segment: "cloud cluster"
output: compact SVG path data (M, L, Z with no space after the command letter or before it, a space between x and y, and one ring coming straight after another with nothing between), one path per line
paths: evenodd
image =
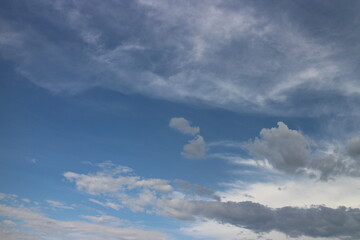
M291 130L282 122L278 122L278 128L262 129L260 133L260 137L245 144L244 147L254 156L260 158L264 161L267 161L270 165L276 169L289 174L305 174L314 177L318 176L323 180L327 180L330 178L343 175L356 177L360 176L360 163L357 159L359 151L360 144L358 137L353 138L344 146L334 147L332 144L329 149L323 150L319 146L315 146L315 142L296 130Z
M117 202L105 202L105 203L95 199L90 199L91 202L117 210L122 206L126 206L134 211L144 211L145 208L153 203L157 197L158 194L164 194L172 192L173 188L168 180L160 179L144 179L138 176L128 175L131 174L131 169L122 166L118 166L110 162L106 162L98 165L102 170L92 174L80 174L72 172L66 172L62 175L70 181L75 183L78 190L84 191L92 195L110 196L117 200ZM132 196L129 192L136 192L136 197Z
M104 207L118 210L125 207L135 212L158 211L157 207L158 203L161 199L170 199L175 195L180 198L195 199L212 199L221 200L214 191L195 184L191 184L181 180L171 181L157 178L145 179L133 174L131 169L123 166L119 166L111 162L106 162L98 164L101 170L94 173L82 174L71 172L66 172L62 175L69 181L75 183L77 189L85 192L100 199L105 197L105 201L92 197L88 199L91 202Z
M283 206L272 208L259 203L247 201L222 201L213 190L181 180L176 180L173 185L168 181L160 179L145 179L135 176L129 168L116 165L110 162L98 164L103 170L96 173L82 174L68 172L63 175L74 183L80 191L84 191L101 199L107 199L106 202L90 198L91 202L108 207L110 203L117 204L135 211L145 211L150 214L158 214L173 218L185 220L193 220L201 218L215 221L224 224L230 224L240 229L244 228L259 234L275 232L281 233L294 238L302 236L332 238L360 238L360 209L343 207L332 208L321 205L312 205L307 207ZM159 233L129 228L120 228L122 221L111 216L103 215L98 216L82 215L83 218L88 220L92 223L75 221L69 222L52 219L24 207L11 207L7 205L0 205L0 215L10 220L22 220L28 228L37 231L43 231L50 236L60 236L66 239L72 239L75 233L80 233L86 236L95 236L101 238L128 239L134 238L139 239L165 239L165 236ZM242 192L254 195L253 199L258 199L259 193L265 191L258 187L256 191L246 189ZM284 127L281 131L289 131L295 139L303 139L296 133ZM292 185L280 186L273 184L273 188L280 192ZM157 184L169 186L167 191L163 191L163 187L156 190ZM319 188L323 184L328 183L319 181ZM264 186L267 192L269 187ZM7 195L3 195L5 200ZM65 237L64 232L68 233Z
M357 55L355 50L359 47L358 13L353 11L359 4L352 1L341 4L333 1L308 3L312 9L322 9L326 14L319 15L317 11L308 11L308 7L299 0L290 4L281 1L271 4L265 2L212 0L205 2L183 1L175 4L172 0L142 0L127 2L106 1L99 5L95 0L79 3L68 0L48 1L37 0L25 4L19 0L8 0L1 15L0 53L3 58L15 63L17 72L35 84L55 92L75 93L95 87L101 87L121 92L132 92L163 99L183 102L200 103L237 111L250 111L289 115L322 115L332 113L357 114L360 88L358 78ZM15 10L21 8L21 15Z
M14 227L0 228L0 238L9 240L16 239L39 240L57 238L67 240L72 240L79 239L80 235L84 239L90 239L94 240L103 239L129 240L136 239L152 240L167 239L168 237L163 233L156 231L150 231L129 227L120 227L103 224L105 220L114 222L115 218L104 216L100 218L88 216L84 217L93 222L77 221L64 221L55 219L48 217L43 214L24 207L13 207L2 204L0 206L0 216L4 218L12 219L19 222L19 228Z
M200 131L200 127L194 127L190 125L189 121L184 118L180 117L173 117L175 118L171 118L169 123L169 127L176 129L182 133L185 134L193 135L194 139L190 140L186 145L184 145L182 154L185 158L192 159L199 159L204 157L207 150L206 144L204 139L200 134L199 136Z
M277 169L284 171L284 172L295 173L299 170L307 166L310 159L310 154L309 149L310 141L305 138L299 131L289 129L283 122L278 122L278 128L262 129L260 133L260 138L257 138L253 141L247 144L246 147L252 154L256 156L265 157L270 163L273 166Z

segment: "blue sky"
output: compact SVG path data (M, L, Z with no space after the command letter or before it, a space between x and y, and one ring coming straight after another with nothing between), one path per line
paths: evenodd
M166 0L104 1L36 0L32 1L4 0L0 8L0 163L0 238L35 240L129 239L154 240L210 239L249 240L264 239L339 240L360 238L360 178L360 129L359 125L360 83L359 78L360 22L359 1L174 1Z

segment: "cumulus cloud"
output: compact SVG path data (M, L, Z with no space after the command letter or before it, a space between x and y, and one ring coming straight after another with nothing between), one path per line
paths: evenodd
M184 145L182 154L185 158L192 159L204 158L206 151L206 145L203 137L199 135L197 135L194 139L190 140L188 144Z
M184 118L180 117L181 118L172 118L169 123L169 127L176 129L182 133L184 134L195 135L195 137L191 140L185 145L184 145L182 154L185 158L192 159L197 159L202 158L204 157L207 150L206 144L204 139L201 135L197 134L201 131L199 127L194 127L190 125L189 121Z
M282 122L278 122L278 127L269 129L264 128L260 132L260 137L243 145L253 156L260 158L260 161L266 161L276 169L289 174L304 174L313 177L318 177L323 180L327 180L334 177L344 175L358 177L360 176L360 163L355 159L358 148L358 139L354 138L349 141L346 146L341 145L337 146L330 144L324 147L315 144L315 142L309 138L304 136L300 131L290 129Z
M175 118L171 118L169 124L170 127L175 129L179 131L184 134L195 135L199 133L200 132L200 128L199 127L195 127L190 125L189 121L184 118L180 117L173 117Z
M278 128L262 129L260 133L260 138L255 139L254 141L247 144L246 147L251 153L257 156L264 157L276 168L285 172L294 173L300 169L305 167L308 163L309 159L309 141L298 131L289 129L283 122L278 122Z

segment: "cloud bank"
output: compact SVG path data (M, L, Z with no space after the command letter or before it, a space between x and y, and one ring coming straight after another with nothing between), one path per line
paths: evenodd
M78 2L59 0L50 2L38 0L26 3L18 0L11 0L2 11L0 47L1 56L8 61L15 63L17 72L37 85L57 93L68 93L73 94L96 87L100 87L124 93L136 93L167 100L208 105L238 111L262 112L280 115L317 116L332 114L357 115L360 99L359 70L357 66L360 30L357 10L359 2L353 1L340 2L332 1L293 1L289 3L281 1L275 3L244 1L222 1L214 0L203 2L163 0L159 1L143 0L126 2L108 1L99 4L94 1ZM15 10L24 5L23 12L20 14ZM313 9L322 9L322 15Z
M11 240L20 239L36 240L54 238L59 238L69 240L79 239L80 236L86 239L98 240L99 239L107 239L126 240L137 239L152 240L167 239L166 235L160 232L154 231L150 231L129 227L121 227L111 226L104 224L79 221L63 221L54 219L46 216L41 213L32 210L24 207L14 207L2 204L0 206L0 217L7 218L17 221L21 221L20 225L20 229L16 228L0 228L0 236L5 239ZM91 221L95 220L91 217Z
M179 216L171 213L173 217L179 217L184 219L199 216L218 221L222 223L226 223L250 229L256 232L269 232L275 230L284 233L289 236L294 237L306 236L315 237L347 237L358 238L360 235L360 209L354 209L342 207L335 209L322 206L307 208L285 207L273 209L257 203L251 202L211 202L207 201L189 202L172 201L169 205L174 209L180 211Z
M141 189L136 191L130 190L122 184L110 192L108 186L114 183L114 177L106 178L99 172L95 174L76 174L83 177L72 179L75 183L79 190L85 191L90 194L94 194L93 182L99 182L102 188L97 188L96 195L102 196L134 211L146 211L150 213L158 214L173 218L185 220L194 220L200 218L213 220L225 224L229 224L250 230L256 233L267 233L276 231L292 237L308 236L311 237L323 237L356 238L360 237L360 209L356 208L338 207L332 208L321 205L314 205L306 207L288 206L273 208L267 206L259 203L248 201L223 201L212 190L180 180L176 180L174 184L165 191L155 190L152 184L146 185L141 185ZM297 138L299 138L298 132L289 132ZM92 176L92 181L82 181ZM147 181L147 179L135 178L139 181ZM159 179L155 182L164 182L164 180ZM132 186L137 186L132 181ZM256 195L256 191L250 193ZM67 173L63 175L67 178Z

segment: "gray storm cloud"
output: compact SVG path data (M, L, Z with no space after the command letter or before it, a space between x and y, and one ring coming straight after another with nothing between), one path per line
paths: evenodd
M185 219L190 219L194 217L203 217L216 220L222 223L228 223L240 227L244 227L259 233L276 230L292 237L308 236L313 237L350 237L354 239L360 238L360 209L355 209L340 207L335 209L322 206L315 206L308 208L285 207L273 209L258 203L250 202L224 202L196 201L192 202L176 201L168 202L164 201L162 204L171 206L169 209L163 208L164 213L176 218Z
M345 144L338 147L338 150L325 153L315 145L313 140L305 136L299 131L290 129L282 122L278 122L278 127L269 129L264 128L260 132L260 137L248 142L244 146L250 154L258 158L265 160L277 170L290 174L308 174L313 177L318 174L321 180L326 180L341 175L360 177L360 163L357 159L360 152L360 142L359 137L354 137Z

